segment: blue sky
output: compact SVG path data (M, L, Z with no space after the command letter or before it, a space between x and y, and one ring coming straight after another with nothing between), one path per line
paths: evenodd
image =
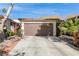
M79 4L75 3L70 3L72 4L68 3L15 3L14 6L14 8L13 8L9 17L12 18L38 18L46 16L59 16L63 18L67 16L68 15L79 14ZM1 3L0 5L0 15L3 15L2 11L1 10L1 9L5 7L7 8L11 5L8 3Z

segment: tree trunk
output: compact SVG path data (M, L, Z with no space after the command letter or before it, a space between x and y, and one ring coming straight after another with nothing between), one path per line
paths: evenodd
M3 19L2 20L2 26L1 30L3 31L5 22L10 14L11 11L13 7L13 5L12 3L8 10Z
M73 34L73 38L74 36L73 43L76 47L78 44L77 32L76 32L74 33Z

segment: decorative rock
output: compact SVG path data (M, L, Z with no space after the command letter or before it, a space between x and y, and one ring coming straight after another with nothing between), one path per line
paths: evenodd
M11 36L13 37L9 37L8 40L6 40L0 44L0 54L3 55L8 55L9 52L16 46L17 42L21 40L21 38L17 36Z

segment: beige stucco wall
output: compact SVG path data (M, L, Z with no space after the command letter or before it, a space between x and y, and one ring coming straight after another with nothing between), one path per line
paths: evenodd
M0 31L2 27L2 21L0 19Z

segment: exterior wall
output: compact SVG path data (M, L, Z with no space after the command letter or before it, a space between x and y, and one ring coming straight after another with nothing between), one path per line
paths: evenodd
M2 21L0 19L0 31L2 27Z
M6 27L7 28L9 29L10 27L9 22L10 24L10 19L6 20L4 24ZM2 20L4 19L0 20L0 29L2 32Z
M53 25L53 36L56 36L56 22L54 22Z

